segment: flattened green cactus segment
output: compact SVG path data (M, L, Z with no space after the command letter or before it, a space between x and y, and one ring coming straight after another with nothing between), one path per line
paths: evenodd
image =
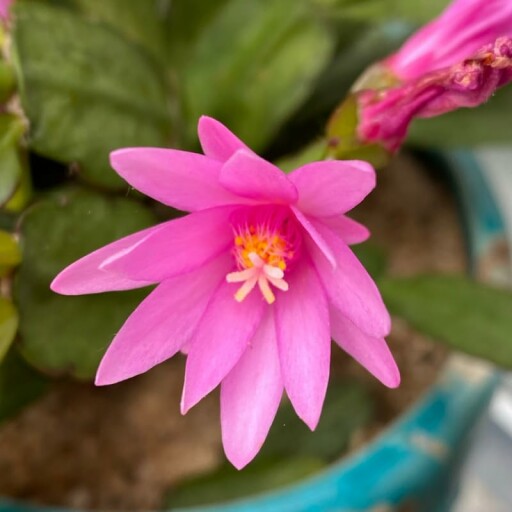
M0 114L0 206L4 207L14 195L19 185L23 175L23 166L20 154L20 141L25 130L24 124L21 119L10 114Z
M19 264L21 260L21 252L18 243L15 238L11 233L1 230L0 231L0 277L4 276L10 272L12 268Z
M334 460L346 449L353 433L371 421L375 414L374 400L362 385L354 381L339 381L330 382L319 424L315 431L311 432L297 416L289 402L282 405L278 413L259 457L292 456L298 455L312 457L318 457L327 462ZM340 349L333 346L333 350ZM345 413L351 411L349 415Z
M103 354L115 334L132 311L148 292L143 290L73 297L61 296L51 291L49 287L54 277L69 264L99 247L155 223L153 216L142 204L123 198L110 198L77 189L67 189L54 194L33 207L26 215L21 226L21 238L23 250L23 259L15 283L15 299L20 311L21 322L20 331L20 349L22 354L31 364L49 373L68 374L80 379L91 379Z
M167 82L163 71L150 52L102 20L85 17L79 10L67 9L53 2L25 1L14 5L13 50L23 108L31 123L30 145L33 150L46 157L65 163L78 162L81 175L85 180L104 187L123 188L125 184L110 167L108 156L112 149L129 146L168 146L171 131Z
M194 140L195 120L202 114L211 115L226 123L241 139L257 150L266 144L285 120L304 100L311 91L318 75L327 64L333 48L334 37L310 7L309 2L293 0L232 0L223 3L221 8L208 12L208 17L186 54L186 60L180 55L184 66L178 70L183 88L185 116L190 127L189 139Z
M229 465L224 466L215 472L189 480L168 494L166 498L166 507L173 509L177 507L187 507L220 503L247 497L289 485L297 481L313 474L322 469L324 465L321 459L310 457L295 457L287 459L277 460L267 459L256 461L240 471Z
M391 312L404 318L416 328L439 342L472 355L485 358L501 366L512 368L512 292L507 290L484 285L460 276L420 276L400 279L384 278L379 283L379 287Z
M18 315L16 310L12 303L8 299L0 298L0 364L5 357L15 337L18 326Z

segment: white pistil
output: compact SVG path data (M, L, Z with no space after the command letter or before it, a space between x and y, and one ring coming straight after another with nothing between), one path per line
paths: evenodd
M258 281L258 275L255 271L252 276L245 281L235 294L235 298L238 302L242 302L246 297L253 289Z
M284 274L283 270L277 267L266 264L262 267L266 275L270 278L276 279L278 280L283 278Z
M275 287L283 291L288 291L289 287L287 282L283 279L276 279L272 277L267 276L269 282Z
M248 257L252 263L253 267L227 274L226 281L230 283L242 282L242 285L235 294L235 298L238 302L242 302L258 283L260 291L268 304L272 304L275 300L275 296L270 287L270 284L282 291L288 291L288 284L284 279L284 273L282 269L266 264L264 260L256 253L250 253Z
M261 292L268 304L272 304L275 300L275 296L271 289L266 275L263 272L259 274L258 280L258 284Z
M251 278L252 278L255 273L255 267L251 267L253 268L246 269L242 271L234 272L227 274L226 279L228 283L244 282L245 281Z

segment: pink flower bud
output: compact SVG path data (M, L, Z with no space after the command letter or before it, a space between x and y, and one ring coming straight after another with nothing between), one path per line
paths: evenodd
M442 69L434 70L395 86L384 89L364 89L356 92L359 109L359 124L357 129L359 140L365 144L378 143L392 152L397 150L405 138L409 125L414 118L425 118L440 115L462 107L475 107L487 101L498 88L512 81L512 39L508 37L500 37L493 43L486 45L469 58Z
M386 63L401 80L407 80L416 79L430 72L448 67L462 61L475 53L478 49L504 35L512 35L512 2L508 0L455 0L441 15L418 31L402 46L400 50L388 59ZM503 51L510 52L511 46L505 46Z

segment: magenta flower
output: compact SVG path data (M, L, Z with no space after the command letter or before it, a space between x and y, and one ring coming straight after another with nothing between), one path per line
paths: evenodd
M405 81L419 78L431 72L458 64L472 56L481 48L493 42L501 36L512 36L512 2L508 0L454 0L440 16L422 28L406 41L399 51L384 62L400 80Z
M370 165L359 161L326 161L307 164L287 176L275 166L257 156L219 122L203 116L199 123L199 135L205 155L169 149L127 148L111 153L112 166L133 187L162 203L190 212L187 216L152 227L112 243L75 262L59 274L51 285L55 292L71 295L130 289L160 283L139 306L117 334L101 362L96 379L98 385L113 384L146 371L181 351L187 355L185 380L180 410L185 413L221 383L221 418L223 442L227 458L240 469L256 455L266 437L285 389L299 417L312 429L316 428L321 412L329 376L331 338L389 388L398 386L401 377L384 339L390 330L390 318L375 284L347 245L360 242L370 236L366 228L344 215L375 187L375 174Z
M5 20L7 20L9 16L9 12L10 6L13 2L13 0L0 0L0 19Z

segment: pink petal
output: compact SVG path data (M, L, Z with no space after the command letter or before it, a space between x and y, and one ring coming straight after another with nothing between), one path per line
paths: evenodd
M322 252L332 266L334 268L337 266L336 259L331 249L327 243L323 238L313 226L311 222L301 211L294 207L291 207L292 210L296 217L299 222L315 243L320 251Z
M330 161L314 162L299 168L290 174L289 178L295 185L299 192L299 197L297 207L304 213L319 217L331 216L347 212L353 208L363 200L375 186L376 180L375 170L368 163L360 161L346 161L332 160Z
M325 257L311 241L306 240L315 265L330 302L367 334L377 337L383 337L390 333L391 320L377 287L372 279L353 253L345 243L319 222L312 221L313 225L333 250L337 261L337 266L334 270Z
M456 0L451 2L441 15L420 29L407 40L396 54L387 59L387 63L396 74L403 80L414 80L432 71L437 70L450 66L467 59L480 48L492 42L498 37L511 35L512 13L512 3L508 0Z
M103 269L127 276L131 279L149 280L155 282L162 281L173 276L193 270L203 265L228 249L233 242L233 232L228 220L233 211L233 207L219 207L212 209L193 213L167 223L160 230L156 231L130 251L106 261L103 265Z
M298 416L314 431L319 420L328 383L330 362L330 348L331 344L327 298L312 266L305 263L295 269L289 279L289 292L280 292L276 300L276 316L277 336L282 375L286 391Z
M186 211L195 211L222 205L240 202L240 200L221 186L218 181L221 163L205 156L193 153L171 149L155 148L126 148L112 152L110 158L112 167L132 186L146 195L164 204Z
M347 318L342 314L331 307L330 321L332 337L340 347L385 385L391 388L395 388L399 386L400 382L400 373L395 361L388 347L384 338L370 336L359 329Z
M130 235L105 246L87 255L68 266L57 275L51 284L51 288L54 292L65 295L78 295L130 289L142 287L152 284L157 281L137 280L131 279L124 275L108 271L100 267L104 262L110 258L118 256L127 252L163 228L166 224L161 224Z
M266 438L279 406L283 390L273 315L270 310L265 316L250 345L234 368L223 381L221 387L221 420L223 444L226 455L235 467L241 469L256 456Z
M228 191L243 197L258 201L289 204L297 201L297 190L284 173L277 167L247 150L239 150L225 163L220 172L220 182Z
M218 121L208 116L203 116L199 119L198 128L198 133L202 148L205 155L221 162L226 162L237 150L244 149L250 151L250 149L224 125Z
M247 348L257 329L264 313L266 304L260 294L255 292L251 293L240 303L233 298L238 285L223 283L214 296L193 337L190 342L186 366L185 381L181 405L181 409L184 414L217 386L232 369L239 360Z
M96 376L96 385L107 385L122 381L144 372L175 355L190 338L215 290L219 285L232 265L230 255L224 255L196 271L164 281L146 298L130 316L114 339L102 360Z
M0 18L3 20L7 20L9 17L9 10L11 3L12 5L13 0L0 0Z
M326 226L332 231L348 245L357 244L366 241L370 236L370 231L365 226L350 218L344 215L338 215L331 217L326 217L318 218L317 220Z

